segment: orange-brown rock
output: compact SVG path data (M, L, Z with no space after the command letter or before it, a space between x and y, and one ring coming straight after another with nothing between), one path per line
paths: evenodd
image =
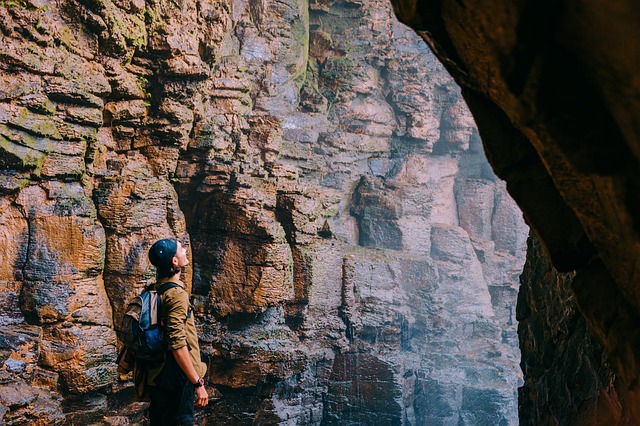
M513 314L526 232L521 216L485 160L479 135L459 90L418 36L394 20L390 5L382 1L165 1L66 0L46 5L37 0L0 4L0 236L0 259L10 266L0 276L0 321L9 349L0 351L0 419L19 425L27 416L39 423L140 423L145 405L133 402L131 384L115 381L116 333L126 302L155 278L146 255L156 238L175 237L188 247L191 264L182 276L192 291L203 357L210 366L207 381L216 388L209 408L198 412L202 424L275 423L330 424L378 419L384 423L516 424L515 389L520 380Z

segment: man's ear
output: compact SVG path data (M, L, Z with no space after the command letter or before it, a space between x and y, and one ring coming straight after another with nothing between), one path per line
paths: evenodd
M176 266L177 268L179 264L179 261L177 257L178 256L174 256L172 259L172 265Z

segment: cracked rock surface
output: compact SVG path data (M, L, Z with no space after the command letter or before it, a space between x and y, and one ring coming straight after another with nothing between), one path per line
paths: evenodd
M146 251L155 240L172 235L187 245L192 263L183 278L191 289L212 398L207 409L198 411L199 424L403 424L517 424L517 386L522 383L514 313L528 230L517 207L487 163L478 132L459 89L416 34L395 20L390 5L382 1L332 1L66 0L55 2L24 0L0 5L0 250L4 267L0 274L0 418L8 424L143 424L145 404L132 401L131 382L118 382L115 370L119 321L128 300L155 278Z

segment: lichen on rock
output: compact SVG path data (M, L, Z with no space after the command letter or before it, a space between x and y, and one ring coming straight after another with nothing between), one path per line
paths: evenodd
M5 37L0 44L0 129L0 234L5 237L0 259L13 266L0 277L0 320L13 346L3 357L3 370L20 377L0 384L4 420L19 423L26 414L41 422L137 424L146 406L131 400L131 383L115 381L116 331L128 300L154 281L155 271L147 259L148 248L157 238L174 237L183 242L192 264L182 276L192 294L204 359L210 367L206 380L215 388L209 408L197 412L202 423L233 424L238 421L297 424L338 424L376 419L382 424L417 424L495 421L516 424L515 388L519 381L513 312L526 231L522 217L486 163L478 134L458 90L418 37L393 19L390 6L383 2L225 1L151 1L69 0L37 12L42 19L36 37L18 29L35 25L36 3L19 12L0 7Z

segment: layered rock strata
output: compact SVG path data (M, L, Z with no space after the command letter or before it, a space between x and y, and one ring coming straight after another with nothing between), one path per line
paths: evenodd
M2 88L0 94L0 209L3 240L0 256L9 265L1 279L2 362L0 388L1 418L9 424L135 424L142 421L145 404L131 403L131 384L116 380L117 324L127 301L155 277L146 257L149 245L158 238L174 236L187 245L192 263L184 279L191 287L213 399L197 418L203 424L515 424L519 370L514 308L527 231L519 211L486 163L478 133L456 86L417 36L395 21L386 2L220 1L150 1L68 0L52 4L30 0L0 5Z

